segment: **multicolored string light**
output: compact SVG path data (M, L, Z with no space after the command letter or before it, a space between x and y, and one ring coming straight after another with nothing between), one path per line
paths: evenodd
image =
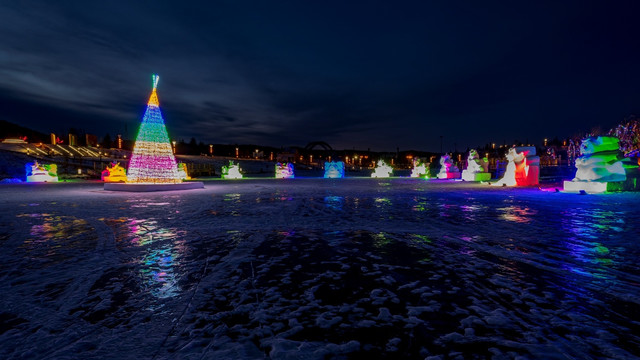
M178 183L182 182L177 170L177 166L159 105L158 97L156 92L159 76L154 74L152 77L153 83L153 89L137 136L133 153L129 165L127 176L127 183Z

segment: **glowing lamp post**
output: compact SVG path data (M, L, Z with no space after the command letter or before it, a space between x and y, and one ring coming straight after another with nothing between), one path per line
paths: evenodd
M211 143L209 146L209 154L212 155L213 153L213 146Z
M176 151L176 141L174 141L176 140L172 141L172 146L173 152L175 155Z

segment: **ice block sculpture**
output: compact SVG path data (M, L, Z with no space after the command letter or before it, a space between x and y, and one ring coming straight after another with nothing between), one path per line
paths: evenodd
M345 176L345 167L344 162L340 161L337 162L333 161L331 162L325 162L324 166L325 168L324 178L344 178Z
M372 178L387 178L391 176L393 169L382 160L378 160L376 167L371 175Z
M531 186L539 184L540 163L539 158L536 154L535 147L513 147L507 152L506 156L508 163L503 178L490 185L507 186Z
M28 163L25 165L26 175L26 182L58 182L57 169L57 165L53 164L47 165L40 164L36 161L32 163Z
M282 163L278 162L275 166L275 177L279 179L283 179L294 178L294 168L292 163Z
M609 190L623 190L622 183L627 180L627 176L626 169L637 168L637 165L633 164L625 158L619 147L619 141L617 138L608 136L601 136L597 137L589 137L583 140L580 147L581 156L576 159L575 164L577 169L576 174L573 180L564 182L564 191L582 191L594 193L603 192Z
M448 154L443 154L440 159L440 163L441 167L439 172L437 175L438 179L455 179L460 178L460 172L458 168L454 165L450 155Z
M101 180L104 182L126 182L127 178L126 174L126 170L121 166L120 166L119 162L114 162L104 170L102 171L101 176Z
M235 164L233 161L229 161L229 165L227 166L222 166L222 178L225 179L241 179L244 177L243 176L240 172L239 164Z
M188 174L187 168L185 163L178 163L177 166L178 175L180 179L185 180L190 180L191 178Z
M487 181L491 179L491 175L488 170L488 159L481 159L475 149L471 149L468 156L467 161L467 169L463 170L462 175L462 179L465 181Z
M412 171L410 175L413 179L414 178L420 177L429 178L427 164L422 161L422 160L418 158L414 158L413 161L413 167Z

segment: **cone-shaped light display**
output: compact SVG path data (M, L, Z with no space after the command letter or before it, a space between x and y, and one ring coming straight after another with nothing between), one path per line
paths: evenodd
M176 162L169 139L159 105L156 89L158 84L159 76L154 74L152 77L153 81L153 89L136 139L127 174L127 183L179 183L183 181L178 174Z

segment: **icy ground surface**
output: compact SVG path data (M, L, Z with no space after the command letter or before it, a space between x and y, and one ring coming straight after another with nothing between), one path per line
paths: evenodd
M211 359L260 358L289 359L355 358L504 359L519 357L544 359L637 358L640 353L640 193L581 195L414 179L268 179L208 182L204 190L143 194L102 191L102 184L10 184L0 186L0 359Z

